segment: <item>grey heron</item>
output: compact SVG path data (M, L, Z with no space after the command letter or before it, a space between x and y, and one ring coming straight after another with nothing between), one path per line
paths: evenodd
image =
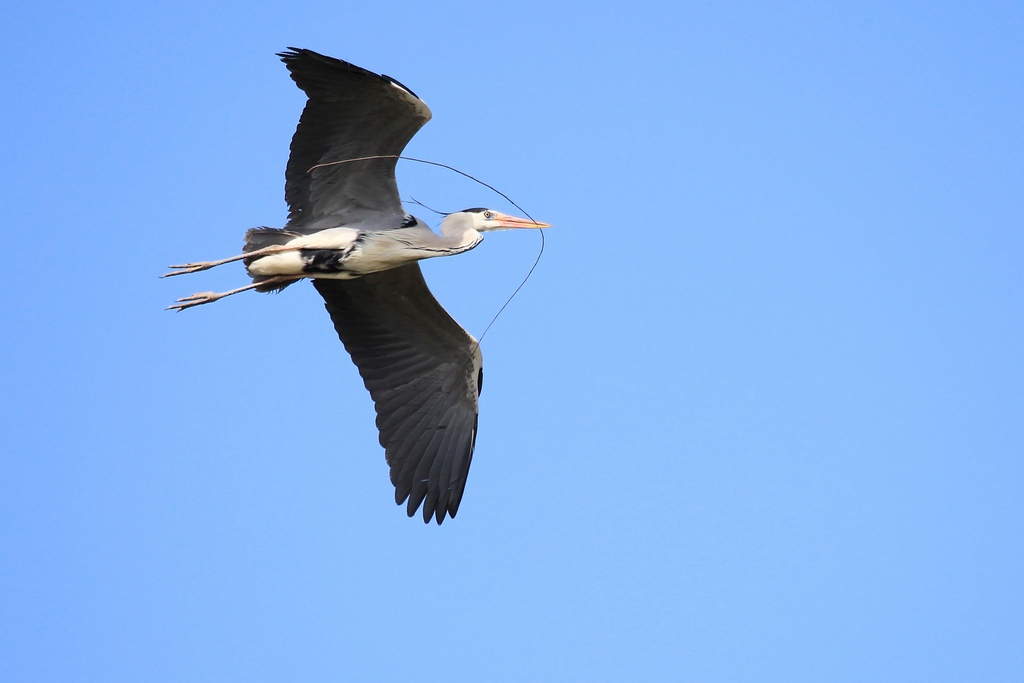
M290 48L278 55L308 99L293 137L286 172L285 198L290 210L285 227L248 229L241 254L227 259L172 265L167 277L196 272L241 259L253 283L224 293L204 292L180 299L169 308L181 311L251 289L264 292L280 290L301 279L312 278L340 338L352 358L375 405L380 444L384 447L396 501L412 518L421 504L424 522L456 517L475 447L483 361L478 342L445 311L429 291L417 261L465 252L479 245L486 231L521 228L544 228L550 225L484 208L467 209L444 217L438 234L403 208L395 178L396 161L413 135L432 117L427 105L399 81L305 49Z

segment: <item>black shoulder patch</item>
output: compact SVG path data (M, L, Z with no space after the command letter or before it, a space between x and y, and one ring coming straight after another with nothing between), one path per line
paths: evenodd
M402 228L406 228L413 227L417 224L417 220L414 216L406 215L401 225Z

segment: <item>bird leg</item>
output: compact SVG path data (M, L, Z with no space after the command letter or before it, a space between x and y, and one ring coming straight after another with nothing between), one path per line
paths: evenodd
M294 282L302 278L286 275L282 275L270 278L228 291L219 293L209 292L202 292L178 299L176 303L170 306L165 310L176 310L181 311L196 306L214 302L225 297L262 286L289 283Z
M272 245L267 247L228 258L214 261L196 262L178 265L170 265L172 272L166 273L160 277L168 277L197 272L205 270L228 263L244 259L253 258L257 258L285 251L298 249L298 247L290 247L287 245Z

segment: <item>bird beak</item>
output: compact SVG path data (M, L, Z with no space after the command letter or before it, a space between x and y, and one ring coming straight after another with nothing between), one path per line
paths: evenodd
M547 228L552 226L549 224L535 221L531 219L517 217L509 215L502 215L497 221L500 228L511 229Z

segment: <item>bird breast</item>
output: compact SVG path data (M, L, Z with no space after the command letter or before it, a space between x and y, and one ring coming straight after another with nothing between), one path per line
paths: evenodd
M284 245L282 251L258 258L248 265L249 274L268 277L292 275L298 277L349 279L376 272L392 269L420 259L456 253L465 249L451 250L430 244L429 240L436 241L440 239L428 230L418 229L400 229L379 231L340 227L328 229L296 238Z

